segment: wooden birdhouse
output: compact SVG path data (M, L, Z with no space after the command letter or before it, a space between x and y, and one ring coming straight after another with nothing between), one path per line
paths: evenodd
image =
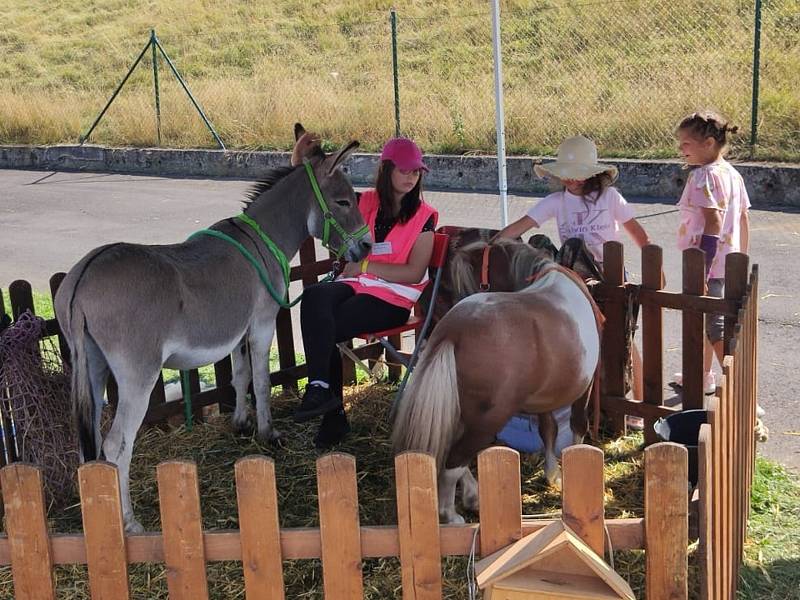
M577 600L634 600L635 596L627 582L614 571L562 521L558 520L544 528L485 558L476 564L477 585L484 593L484 600L563 600L567 598Z

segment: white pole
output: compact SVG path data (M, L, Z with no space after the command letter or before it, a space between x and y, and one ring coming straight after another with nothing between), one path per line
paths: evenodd
M494 70L495 100L498 174L498 185L501 201L501 226L505 227L508 223L507 179L506 174L506 155L505 142L502 61L500 33L500 17L499 0L492 0L493 42Z

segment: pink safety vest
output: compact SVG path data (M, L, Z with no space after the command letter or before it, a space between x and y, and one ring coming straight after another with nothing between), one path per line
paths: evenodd
M435 226L438 221L438 212L430 205L422 201L415 214L405 223L396 222L383 242L391 244L391 253L381 254L370 253L368 260L373 263L406 264L412 249L426 222L433 214ZM419 298L427 283L427 270L422 281L416 284L397 283L385 281L372 274L364 274L351 278L341 278L336 280L351 286L358 293L369 294L396 306L411 309ZM359 209L372 234L375 239L375 223L380 204L377 191L369 190L360 195Z

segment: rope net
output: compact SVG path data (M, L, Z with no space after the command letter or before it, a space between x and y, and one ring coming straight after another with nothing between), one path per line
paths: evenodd
M76 436L74 430L70 400L70 377L68 366L64 364L54 337L46 337L45 320L26 311L0 335L0 395L2 410L3 462L22 461L38 465L43 469L45 492L50 502L61 505L74 498L75 471L79 463Z

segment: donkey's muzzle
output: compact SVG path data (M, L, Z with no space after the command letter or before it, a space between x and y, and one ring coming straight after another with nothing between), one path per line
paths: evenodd
M347 247L345 258L350 262L358 262L366 258L370 252L373 244L369 236L365 236L367 237L356 240L351 240Z
M362 255L361 257L362 259L369 255L373 244L370 240L361 240L358 244L359 250Z

